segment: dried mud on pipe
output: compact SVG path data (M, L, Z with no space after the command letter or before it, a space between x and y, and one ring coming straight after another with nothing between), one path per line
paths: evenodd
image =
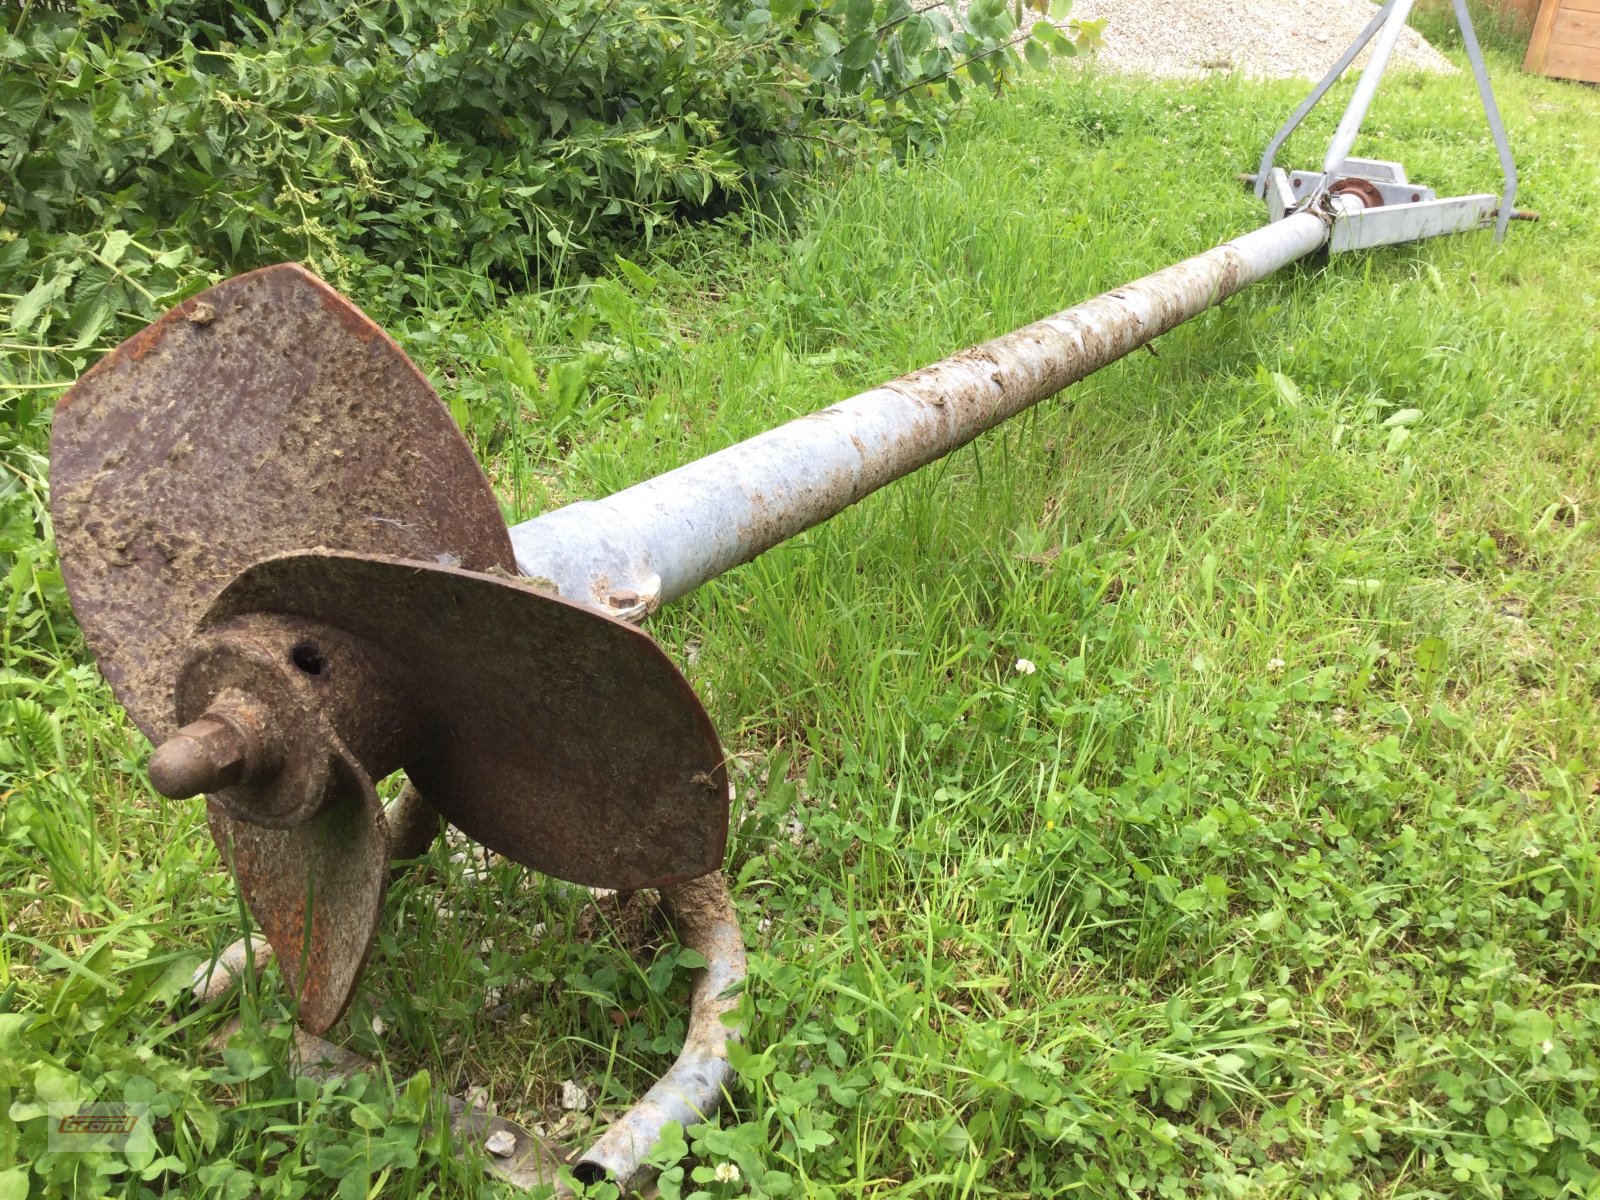
M918 406L918 414L881 453L871 454L855 430L854 402L868 400L872 392L799 419L838 424L858 457L850 470L835 469L806 480L800 492L776 499L762 490L747 493L747 510L734 528L734 553L720 567L723 571L746 561L895 480L947 454L999 424L1117 360L1254 282L1241 256L1226 244L993 340L967 349L873 389L894 393Z
M1317 213L1298 213L987 342L605 498L545 514L512 530L521 569L554 580L563 596L586 597L596 579L622 568L659 581L659 602L666 603L843 510L877 489L961 447L982 433L1091 374L1325 244L1329 222Z

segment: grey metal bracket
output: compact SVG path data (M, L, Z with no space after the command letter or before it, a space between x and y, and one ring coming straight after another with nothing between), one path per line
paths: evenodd
M1329 182L1335 184L1344 179L1360 179L1379 195L1383 207L1430 202L1438 198L1432 188L1410 182L1402 164L1392 161L1351 158L1346 161L1345 169ZM1241 176L1267 203L1271 220L1276 221L1308 203L1323 179L1321 172L1305 171L1289 172L1274 166L1264 186L1258 176Z
M1491 193L1438 199L1431 189L1408 183L1373 179L1360 175L1345 175L1340 177L1360 179L1382 195L1383 203L1368 207L1354 196L1326 197L1339 203L1324 206L1331 225L1327 249L1332 254L1420 240L1493 226L1498 199ZM1268 178L1265 198L1272 223L1309 206L1307 197L1320 177L1320 172L1287 172L1275 167ZM1260 191L1259 181L1252 176L1243 177Z
M1297 207L1299 198L1292 189L1288 174L1281 168L1273 168L1263 185L1259 179L1254 179L1258 193L1263 193L1269 212L1270 221L1274 223L1280 221Z
M1490 227L1495 219L1496 198L1492 193L1367 208L1356 212L1339 212L1334 216L1328 248L1331 254L1421 240L1443 235Z
M1331 186L1343 179L1361 179L1371 183L1382 198L1382 209L1393 210L1381 219L1370 219L1378 210L1338 217L1330 243L1331 251L1410 240L1460 228L1477 228L1480 223L1475 216L1469 223L1465 214L1476 212L1479 196L1460 197L1460 204L1438 200L1433 190L1409 184L1399 164L1349 157L1349 153L1415 0L1388 0L1269 142L1254 178L1255 194L1266 202L1275 221L1286 213L1317 205ZM1320 171L1283 172L1275 166L1278 153L1294 131L1375 36L1378 42L1333 136ZM1514 160L1465 0L1453 0L1453 8L1502 169L1502 188L1494 224L1496 241L1502 240L1512 215L1518 183ZM1353 220L1368 233L1341 238L1336 225ZM1419 213L1406 215L1399 211L1410 205L1429 205ZM1294 203L1273 190L1286 185ZM1386 231L1379 241L1368 241L1379 227ZM1397 234L1411 228L1423 231L1406 238Z
M1383 163L1372 160L1349 159L1346 163L1346 169L1329 180L1330 185L1344 179L1360 179L1372 185L1382 197L1384 205L1401 205L1433 200L1438 197L1432 188L1408 182L1399 164ZM1312 195L1323 178L1320 172L1294 171L1288 173L1289 185L1297 203L1303 198ZM1367 168L1395 167L1397 177L1388 177Z

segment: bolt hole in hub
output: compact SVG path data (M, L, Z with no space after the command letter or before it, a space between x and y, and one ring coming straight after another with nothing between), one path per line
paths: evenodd
M290 659L293 665L304 674L312 676L319 676L323 674L327 665L326 660L319 648L311 643L300 643L293 647L290 653Z

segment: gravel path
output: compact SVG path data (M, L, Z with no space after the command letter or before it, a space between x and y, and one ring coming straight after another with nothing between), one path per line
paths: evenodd
M1106 69L1162 77L1196 77L1215 71L1235 71L1257 77L1320 77L1377 11L1378 5L1360 0L1076 0L1071 16L1081 18L1106 18L1104 42L1097 59ZM1456 68L1411 28L1403 32L1392 66L1453 74Z

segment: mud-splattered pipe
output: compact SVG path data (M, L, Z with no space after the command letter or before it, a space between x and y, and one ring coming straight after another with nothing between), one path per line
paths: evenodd
M590 1184L609 1177L625 1191L642 1179L646 1159L659 1140L664 1126L673 1120L687 1127L705 1121L720 1108L730 1072L727 1044L739 1035L724 1021L738 1001L729 991L745 978L746 960L742 936L722 874L717 872L662 891L682 944L700 953L708 964L698 972L692 990L690 1020L683 1050L671 1069L580 1158L573 1171L581 1181Z
M885 485L957 449L981 434L1323 246L1329 238L1330 211L1302 211L1032 324L598 501L573 503L511 528L520 570L567 598L634 620L835 514ZM1342 196L1332 203L1359 205Z

